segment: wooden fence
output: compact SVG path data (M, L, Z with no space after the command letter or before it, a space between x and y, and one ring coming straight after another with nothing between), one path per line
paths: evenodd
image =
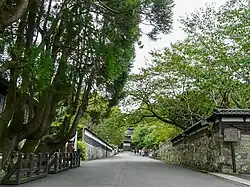
M75 168L80 166L80 152L74 152L70 154L70 166L68 167L72 168Z
M51 160L49 164L49 168L48 173L51 174L55 174L60 172L65 171L69 169L69 154L67 153L56 153L52 156Z
M18 156L18 159L16 163L4 177L2 180L2 184L20 184L42 178L47 176L48 172L48 158L49 158L48 154L38 154L37 156L33 154L33 153L28 156L30 157L26 157L21 152Z
M24 154L20 153L18 157L17 161L10 170L4 177L1 182L1 184L17 184L15 185L21 184L38 179L45 177L49 174L53 174L68 170L70 168L75 168L80 166L80 153L78 152L74 152L72 153L55 153L49 160L49 155L47 154L41 154L41 153L37 155L31 154L27 157L26 158Z
M80 166L80 153L76 152L71 152L73 153L55 153L51 160L51 162L49 164L49 174L55 174L69 169L70 168L75 168Z

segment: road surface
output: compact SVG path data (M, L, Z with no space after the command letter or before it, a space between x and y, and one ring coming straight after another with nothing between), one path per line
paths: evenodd
M82 163L81 167L58 174L54 175L50 175L46 178L21 185L21 187L238 187L242 186L213 176L188 169L160 162L152 159L136 156L132 153L121 153L112 158L101 160L90 161Z

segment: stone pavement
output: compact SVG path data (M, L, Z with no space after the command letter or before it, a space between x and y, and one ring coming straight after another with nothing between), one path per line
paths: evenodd
M189 169L167 164L151 159L134 155L133 153L121 153L112 158L101 160L83 162L80 168L73 169L56 175L50 175L46 178L21 185L21 187L240 187L242 185L225 180L221 180L220 178L207 174L194 171Z

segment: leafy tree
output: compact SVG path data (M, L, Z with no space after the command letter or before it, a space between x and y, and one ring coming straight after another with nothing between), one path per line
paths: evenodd
M124 133L128 125L124 119L124 115L121 114L120 110L116 107L115 106L112 110L111 115L107 118L103 120L103 122L98 125L96 129L98 135L109 142L109 143L114 145L119 146L123 143L124 137Z
M160 144L160 143L164 142L169 139L172 138L180 132L176 127L170 125L168 126L161 122L157 122L153 121L153 122L146 123L138 125L135 129L132 138L132 144L138 149L146 148L153 149L157 149Z
M1 51L0 66L0 74L7 74L9 83L6 107L0 119L0 152L4 154L2 164L7 165L10 157L21 141L26 140L21 150L26 153L33 152L47 152L52 153L63 145L74 136L81 118L85 116L88 110L89 100L96 93L108 99L109 107L115 106L124 94L122 90L127 78L134 55L134 45L139 39L140 33L139 24L146 21L153 27L149 35L152 39L156 39L157 34L168 33L171 27L173 1L165 1L153 0L147 1L89 1L69 0L57 1L20 1L23 10L14 13L15 19L4 23L7 14L19 7L19 3L2 0L0 4L0 47ZM53 134L49 134L49 130L52 124L56 124L60 127ZM28 120L27 124L24 120L27 115L27 108L29 108Z
M124 101L124 105L132 103L135 109L130 112L131 118L134 118L134 123L139 123L151 119L163 122L167 125L171 124L177 126L181 129L185 129L196 122L211 114L213 108L246 108L250 107L248 89L249 91L249 52L246 46L249 46L249 24L246 18L249 14L248 8L249 2L245 0L236 1L230 0L217 11L213 6L209 6L197 12L192 14L186 18L182 19L183 28L187 35L185 41L177 42L162 51L156 51L151 53L153 60L149 67L143 69L139 75L132 75L126 87L128 92L128 96Z

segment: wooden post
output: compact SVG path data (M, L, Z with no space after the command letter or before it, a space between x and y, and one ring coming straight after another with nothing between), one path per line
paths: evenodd
M28 180L30 180L32 176L33 166L34 154L32 153L30 153L28 160L28 168L29 170L27 174Z
M79 148L77 152L78 154L78 166L80 166L81 160L81 150Z
M60 153L62 154L63 162L63 168L65 171L66 167L66 154L64 153Z
M68 164L67 162L69 168L70 166L70 153L67 152L67 156Z
M60 151L59 156L59 171L61 171L62 167L62 153Z
M231 142L231 152L232 160L233 172L236 173L236 164L235 153L235 149L234 144L235 143Z
M72 154L71 160L72 164L72 169L74 166L74 152L70 153Z
M19 184L21 183L21 175L22 175L21 171L23 163L23 155L21 152L18 156L17 164L18 162L17 166L16 177L16 183Z
M54 173L57 173L58 163L58 151L55 155L55 160L54 169Z
M73 156L72 163L73 167L75 167L75 155L76 157L75 152L73 152Z
M72 153L69 153L69 163L70 161L69 167L72 168Z
M68 167L68 164L69 166L68 161L68 153L66 152L64 153L65 161L65 167L69 168Z
M45 168L44 173L45 171L46 175L48 175L49 165L49 153L46 153L45 156Z
M43 157L42 159L42 153L39 153L38 155L37 168L37 172L36 172L39 177L41 173L41 166Z

